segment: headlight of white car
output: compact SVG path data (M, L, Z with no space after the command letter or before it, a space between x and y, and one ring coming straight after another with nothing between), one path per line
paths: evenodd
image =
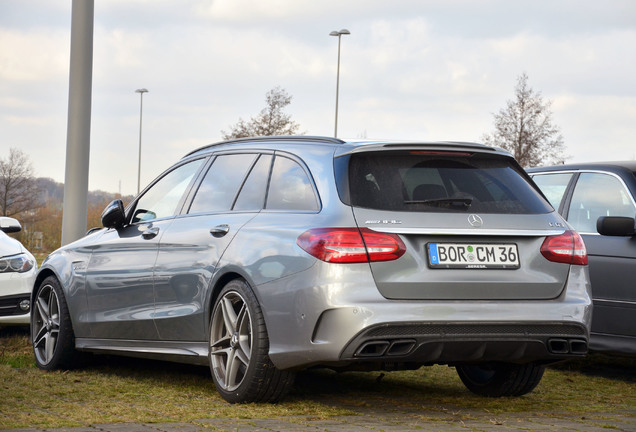
M16 255L0 258L0 273L9 273L13 272L20 273L26 272L30 270L34 267L35 263L32 258L25 254Z

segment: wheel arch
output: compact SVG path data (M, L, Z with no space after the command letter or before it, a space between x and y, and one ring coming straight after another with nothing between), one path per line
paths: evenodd
M31 305L35 305L36 299L43 281L49 277L54 277L61 287L64 297L64 301L69 309L69 316L72 330L76 335L76 325L75 321L76 317L73 313L69 304L68 284L71 282L68 278L64 278L54 267L42 267L36 276L30 298L31 298Z
M211 285L210 293L208 296L206 303L206 328L209 328L214 304L221 290L230 282L237 279L242 279L246 281L250 287L253 287L248 278L241 272L234 270L229 270L217 276Z
M55 277L61 285L61 281L58 274L49 268L42 268L36 276L31 294L31 304L34 304L35 299L39 290L41 284L44 280L50 276Z

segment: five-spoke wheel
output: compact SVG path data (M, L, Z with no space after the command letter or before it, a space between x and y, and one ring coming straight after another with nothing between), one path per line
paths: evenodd
M227 284L220 292L214 304L210 325L209 354L209 361L213 379L220 394L230 403L265 401L273 402L281 398L289 389L293 383L294 373L277 370L268 357L269 341L262 312L257 300L249 286L244 280L236 279Z
M52 286L49 284L42 286L37 295L33 315L32 326L33 346L36 359L39 364L49 364L53 358L59 334L60 326L60 312L59 299L55 291Z
M71 367L77 359L77 353L74 347L74 336L68 311L63 292L57 279L51 276L47 278L40 284L36 294L34 306L31 317L31 337L36 363L39 368L49 370Z
M252 350L252 328L250 312L244 300L238 292L229 292L222 296L217 305L212 322L210 350L212 367L218 382L226 391L234 391L242 382L249 366Z

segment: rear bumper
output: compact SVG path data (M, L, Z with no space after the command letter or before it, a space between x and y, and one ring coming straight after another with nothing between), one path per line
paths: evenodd
M389 300L362 286L373 286L371 277L365 279L364 272L357 273L355 281L321 286L310 291L311 298L305 298L307 292L301 289L294 292L294 301L287 311L293 310L297 318L292 332L289 326L289 314L272 313L286 304L279 295L277 306L264 304L270 340L270 358L279 369L303 368L315 365L346 367L355 363L366 364L392 362L419 365L440 363L451 364L493 361L524 363L533 361L548 362L584 355L588 349L592 305L587 267L572 266L567 285L559 297L545 300L483 301L421 301Z
M420 323L378 325L366 329L354 338L341 353L341 360L350 361L414 362L419 364L488 362L497 361L517 363L557 360L573 356L582 356L588 352L588 342L587 329L582 324L567 324L560 322L539 324L535 322L521 323Z

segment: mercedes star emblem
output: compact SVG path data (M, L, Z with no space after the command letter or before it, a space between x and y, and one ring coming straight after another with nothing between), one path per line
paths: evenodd
M470 214L468 217L468 221L471 226L476 227L480 227L483 225L483 221L482 219L479 215L475 214Z

